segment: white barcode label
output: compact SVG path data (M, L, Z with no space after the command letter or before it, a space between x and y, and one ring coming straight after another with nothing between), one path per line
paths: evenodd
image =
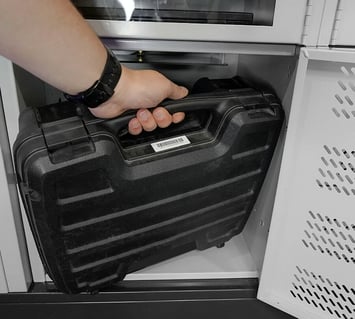
M184 145L190 144L190 142L186 136L180 136L173 138L164 140L159 142L153 143L151 145L155 152L163 151L166 150L178 147Z

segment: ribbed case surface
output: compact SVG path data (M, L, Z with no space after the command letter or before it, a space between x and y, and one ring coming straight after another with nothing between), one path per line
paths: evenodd
M205 94L196 94L182 100L168 103L166 107L172 111L185 111L187 115L185 122L168 129L144 134L137 138L132 137L124 130L131 115L125 115L113 120L103 120L92 118L84 108L76 108L67 102L45 107L26 110L20 117L20 132L14 148L16 166L21 193L42 260L50 276L62 292L73 293L84 291L94 291L124 278L125 274L196 248L201 250L224 243L242 230L257 197L274 150L283 118L280 104L272 94L262 93L253 89L237 89Z

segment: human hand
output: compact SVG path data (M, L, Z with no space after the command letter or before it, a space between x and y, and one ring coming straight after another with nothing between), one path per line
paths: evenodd
M136 135L140 134L142 130L151 131L158 127L164 128L168 126L172 123L178 123L184 119L185 114L181 112L170 114L165 108L161 107L155 107L166 98L173 99L179 99L184 97L188 94L188 90L184 87L176 85L159 72L151 70L134 70L127 68L122 65L122 70L121 77L115 89L115 93L110 99L99 106L90 110L94 116L101 118L112 118L117 116L130 109L138 109L135 117L131 119L128 125L128 129L131 134ZM147 110L154 107L156 108L153 111Z

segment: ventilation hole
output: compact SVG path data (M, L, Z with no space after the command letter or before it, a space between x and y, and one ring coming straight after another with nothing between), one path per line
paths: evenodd
M324 295L321 296L321 297L324 301L326 303L328 303L327 297L326 299Z
M337 94L335 94L335 97L337 101L341 104L345 103L344 102L342 98Z
M325 227L323 227L323 230L329 235L330 234L329 230Z
M342 65L341 70L346 76L350 76L350 74L346 67L344 65L343 67Z
M352 254L352 249L346 244L345 243L345 248L346 248L348 252Z
M299 286L300 290L304 293L305 293L305 291L303 287L301 286Z
M303 271L306 275L308 278L310 275L305 268L304 270L303 268Z
M348 263L350 262L346 255L342 254L343 259Z
M332 110L336 117L340 117L341 116L337 109L334 107L333 106Z
M355 151L351 151L351 153L353 156L354 158L355 156Z
M349 302L353 305L355 306L355 304L353 300L349 297L348 298Z
M301 279L306 286L307 284L307 282L302 276ZM302 288L303 292L305 292L302 287L301 285L300 288Z
M348 236L352 243L355 243L355 241L353 237L351 237L353 236L349 234Z
M311 303L305 295L304 298L308 304L312 304Z
M350 81L349 83L348 83L350 88L355 92L355 84L354 83Z
M317 308L318 308L318 304L313 300L312 301L313 305Z
M334 168L337 168L337 165L333 159L330 159L330 161Z
M335 115L335 116L339 118L341 115L336 108L332 108L332 110Z
M328 242L334 247L335 247L335 245L333 241L331 240L333 239L328 238Z
M337 172L336 175L341 182L344 182L344 180L341 175L341 174Z
M290 292L293 296L294 297L296 298L296 295L295 294L291 289Z
M349 196L350 194L346 187L344 185L342 188L345 193L345 194Z
M298 273L302 274L302 271L300 267L298 266L296 266L296 269L300 272Z
M314 212L310 211L308 212L313 219L316 219L316 216L312 213Z
M320 182L321 181L317 179L316 181L318 186L321 188L323 188L323 184Z
M348 163L348 165L353 172L355 172L355 167L350 163Z
M332 190L332 189L329 183L327 182L324 183L325 185L328 189L328 190Z
M327 253L331 256L333 256L333 255L329 249L327 247L326 249Z
M305 233L310 240L311 236L305 229Z
M324 222L324 220L322 216L318 213L317 214L318 219L320 219L320 221Z
M338 156L340 156L341 155L339 151L336 147L331 148L333 149L334 153Z
M313 292L317 299L320 300L320 298L316 291Z
M347 101L350 106L353 106L354 104L352 100L349 96L345 96L345 100Z
M297 294L298 298L302 301L303 301L303 299L300 294Z
M349 119L350 117L349 113L344 109L341 110L346 119Z
M341 88L345 91L347 90L347 88L345 84L340 80L339 79L338 84L340 87Z
M320 302L319 306L324 310L322 311L326 311L326 310L322 304Z
M341 250L344 250L344 247L337 241L336 243Z
M345 304L345 308L351 315L352 313L352 312L348 306L346 305Z
M295 274L294 276L297 281L300 282L300 281L299 277Z
M317 245L318 248L321 253L324 254L324 252L323 248L319 245Z
M354 118L355 116L355 111L351 111L351 113L353 116Z
M330 229L330 230L335 237L339 237L338 236L337 232L333 229Z
M342 193L341 192L337 185L335 184L333 184L333 186L338 193Z
M302 240L302 241L306 247L306 248L310 248L309 247L305 240Z
M336 226L341 227L341 226L338 220L334 218L333 220Z
M330 179L334 179L334 176L331 171L327 170L328 175L332 178Z
M337 251L333 251L334 255L339 259L337 260L341 260L341 258Z
M321 227L316 223L314 224L316 229L320 232L321 232Z
M343 240L347 240L346 236L343 234L344 233L340 231L339 234L343 239Z
M320 236L320 237L324 244L327 244L327 242L323 236Z
M329 298L329 302L335 307L336 307L336 305L332 299L333 298Z
M338 298L338 296L334 290L331 290L332 294L336 297L334 298Z
M347 175L345 175L345 177L350 184L353 184L353 182L351 178Z
M325 216L326 221L331 225L332 225L332 220L327 216Z
M339 161L339 164L343 169L345 172L347 169L347 168L344 163L345 162Z
M309 221L307 221L308 226L312 229L314 229L314 228L311 222Z
M317 241L319 241L319 239L314 232L313 234L312 232L313 238Z
M322 283L325 283L325 281L321 275L318 275L318 277Z
M327 153L330 154L331 154L331 151L327 145L325 145L323 146Z
M334 310L334 311L339 319L340 318L341 318L340 314L336 311L338 310Z
M343 154L347 157L345 158L348 158L349 160L350 156L349 153L344 149L342 149Z
M313 243L311 242L308 244L316 251L317 250Z
M328 306L326 307L329 313L332 314L333 314L333 312Z
M326 175L322 169L320 167L319 170L320 174L324 177L326 177Z
M355 194L355 189L351 189L351 190L353 194L354 196Z

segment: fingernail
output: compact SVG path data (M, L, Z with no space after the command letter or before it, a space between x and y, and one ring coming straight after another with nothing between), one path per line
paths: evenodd
M139 128L140 127L140 123L136 120L131 122L131 127L134 128Z
M159 110L157 110L154 112L154 116L158 119L160 119L160 120L164 118L164 114L163 111Z
M144 120L148 120L148 116L149 116L148 112L145 110L144 110L140 112L139 115L140 119L146 121Z

